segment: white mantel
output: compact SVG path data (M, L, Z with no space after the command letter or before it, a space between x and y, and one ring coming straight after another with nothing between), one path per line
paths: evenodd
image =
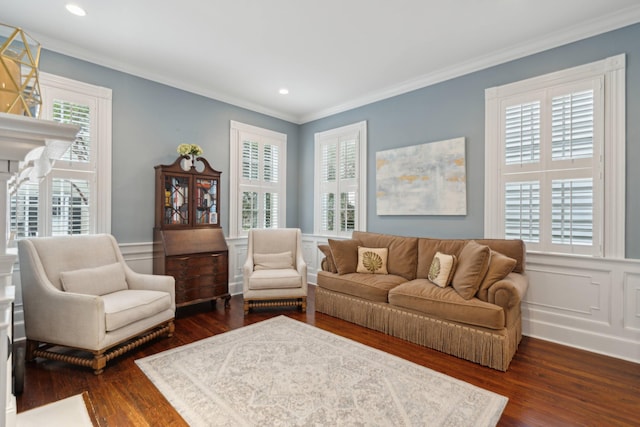
M8 195L8 182L19 170L19 163L34 149L60 141L73 142L79 130L78 126L65 124L6 113L0 113L0 361L6 361L6 367L0 367L0 415L0 427L15 426L17 409L14 397L11 392L12 361L9 357L9 350L6 344L11 336L11 312L14 295L14 288L11 281L16 255L7 253L8 219L9 200Z

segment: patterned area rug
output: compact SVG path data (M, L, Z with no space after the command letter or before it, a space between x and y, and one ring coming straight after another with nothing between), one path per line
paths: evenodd
M336 425L421 426L495 426L507 402L507 398L367 346L284 316L280 316L135 361L190 426Z

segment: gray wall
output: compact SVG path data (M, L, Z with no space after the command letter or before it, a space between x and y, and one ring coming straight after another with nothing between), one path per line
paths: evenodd
M640 228L636 221L640 214L640 169L634 165L640 157L640 23L625 28L460 77L405 94L302 125L300 135L300 175L299 209L300 227L307 233L313 232L313 133L365 120L368 122L367 185L367 222L369 231L408 235L443 237L483 237L484 207L484 89L588 63L626 52L627 71L627 142L626 254L628 258L640 258ZM375 186L375 156L377 151L452 138L466 136L467 146L467 216L377 216L376 211Z
M299 126L291 123L47 51L42 54L41 69L47 72L111 88L113 92L113 193L112 232L120 242L146 242L152 239L154 184L153 165L172 162L176 157L175 148L180 142L200 143L211 166L222 171L222 225L228 231L229 169L229 119L288 134L287 183L287 226L300 226L305 233L313 233L313 133L364 120L368 121L368 139L367 218L369 230L397 234L442 237L479 237L483 235L484 185L484 89L583 64L621 53L627 53L627 162L626 253L628 258L640 258L640 229L634 221L640 214L640 169L634 166L634 160L640 158L640 24L631 26L464 76ZM377 216L375 194L375 155L377 151L451 138L461 136L467 138L467 216Z
M154 217L154 166L158 164L171 164L177 157L176 146L181 143L197 143L203 148L204 156L214 169L221 171L221 223L228 236L229 209L229 121L234 120L287 134L287 226L296 226L298 222L298 207L296 178L298 174L298 125L123 73L48 51L43 51L40 66L42 71L113 89L113 165L112 196L112 232L119 242L151 242Z

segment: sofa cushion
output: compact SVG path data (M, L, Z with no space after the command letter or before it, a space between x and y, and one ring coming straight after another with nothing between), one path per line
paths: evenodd
M428 279L432 282L440 287L445 287L450 284L454 274L457 261L456 255L450 255L437 252L434 257L429 272Z
M318 245L319 250L322 252L325 257L324 260L326 263L326 268L325 266L321 267L327 271L334 273L337 273L337 271L330 247L327 243L327 245L320 244L322 245Z
M416 272L418 248L418 238L397 236L367 232L353 231L352 237L362 242L361 245L367 247L387 247L389 250L387 265L387 269L390 274L401 276L408 280L413 280L416 276Z
M505 327L505 315L502 307L482 301L476 298L470 299L464 299L451 287L441 288L426 279L418 279L401 284L389 291L389 301L391 305L421 312L434 317L493 329L501 329Z
M104 303L105 313L106 331L110 332L116 330L140 320L145 319L171 308L171 298L168 292L145 290L124 290L108 294L102 296Z
M484 278L476 295L480 300L488 302L488 290L490 286L496 282L505 278L508 274L512 272L516 264L516 260L506 256L496 251L491 250L491 255L489 267L487 273Z
M342 240L328 239L329 246L330 246L334 261L338 274L344 274L353 273L356 271L358 258L358 248L362 243L356 239Z
M254 271L249 278L248 289L250 290L279 289L288 288L297 288L302 287L302 278L296 269L288 268L290 269L266 269Z
M98 296L128 289L123 266L119 262L93 268L88 268L63 272L60 273L60 279L63 291Z
M458 265L455 272L452 283L453 288L465 299L470 299L476 294L489 267L491 253L489 247L485 245L481 245L472 240L467 243L462 250L459 255Z
M387 268L388 248L370 248L359 246L358 249L358 262L356 272L359 273L384 274L388 274Z
M259 253L253 253L254 266L254 270L283 269L293 268L293 260L292 253L289 251L279 253L267 253L263 254Z
M388 302L388 294L389 290L405 282L405 278L391 274L385 275L354 273L342 275L335 274L319 270L317 280L318 286L334 291L354 296L376 302Z

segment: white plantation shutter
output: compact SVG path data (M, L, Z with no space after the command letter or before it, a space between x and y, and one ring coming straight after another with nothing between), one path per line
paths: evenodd
M263 178L265 182L277 183L279 178L279 168L278 170L279 162L279 149L277 145L269 144L264 144L263 151L263 163L264 161L263 174L264 172Z
M505 210L504 214L505 234L505 238L512 239L521 239L529 243L538 243L540 239L540 184L537 180L529 182L507 182L505 188Z
M364 158L366 158L366 122L315 134L316 144L315 207L314 229L317 234L350 236L354 230L362 229L366 221L366 193L365 189L366 177L364 169Z
M534 102L519 104L506 107L505 114L505 147L504 152L505 164L509 165L536 162L540 160L540 101L534 101Z
M594 90L581 91L552 98L552 159L566 159L589 158L593 157L594 119Z
M10 229L14 239L19 239L29 237L37 237L39 234L38 223L39 225L39 213L40 207L39 184L35 182L23 181L18 188L14 187L9 195L10 205Z
M601 225L595 218L601 218L599 211L603 195L595 190L602 187L600 181L602 165L600 158L600 132L604 114L601 79L596 78L517 95L512 99L507 98L502 101L502 166L503 197L502 228L504 237L523 239L530 249L575 253L599 253L600 245L598 238Z
M258 142L252 141L242 141L242 175L243 179L248 180L258 180L259 164L259 146Z
M556 244L581 245L593 245L593 183L591 178L585 179L564 179L552 181L552 242Z
M91 111L89 106L64 101L56 98L53 103L52 120L60 122L80 125L80 130L75 140L61 159L70 161L87 163L90 161L91 149Z
M52 181L52 191L51 204L52 212L51 235L89 234L91 230L90 205L91 201L91 185L87 180L77 179L55 178Z
M285 226L285 218L284 214L286 181L284 174L286 170L286 135L279 133L232 121L230 142L232 155L231 164L230 224L232 232L239 236L246 235L250 228L276 228Z

